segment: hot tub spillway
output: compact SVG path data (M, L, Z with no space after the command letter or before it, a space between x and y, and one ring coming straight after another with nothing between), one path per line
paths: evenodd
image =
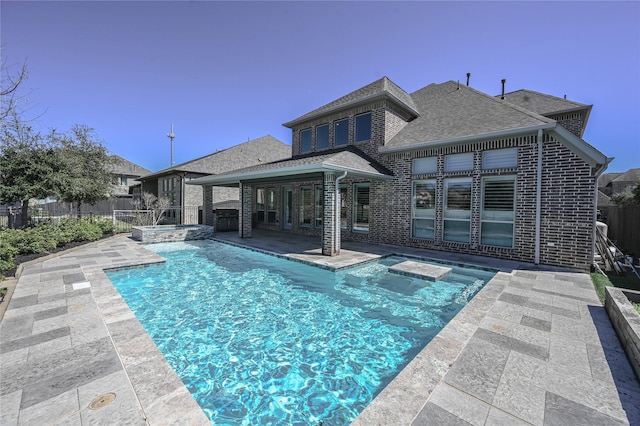
M146 243L173 242L192 240L199 240L212 238L214 233L214 226L193 224L195 225L168 225L146 226L136 226L132 227L132 239Z

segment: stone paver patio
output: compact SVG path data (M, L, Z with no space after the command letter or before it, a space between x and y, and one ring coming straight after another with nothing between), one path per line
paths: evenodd
M254 231L254 238L241 240L235 233L218 234L217 238L328 267L343 267L394 252L475 264L501 270L477 295L359 416L354 425L479 425L506 424L563 425L576 424L640 425L640 387L587 274L564 271L535 270L529 265L427 251L344 242L341 256L333 258L322 256L316 239ZM117 236L25 265L0 326L0 425L179 424L208 424L210 423L105 275L102 269L162 262L161 258L125 236Z

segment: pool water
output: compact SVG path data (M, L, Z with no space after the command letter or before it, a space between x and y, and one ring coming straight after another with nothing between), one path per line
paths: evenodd
M430 282L387 272L387 267L406 259L393 257L338 272L334 272L213 241L186 242L157 244L146 246L167 259L167 264L110 272L108 276L213 424L236 425L274 424L301 424L348 425L399 372L493 276L494 272L458 267L444 281Z

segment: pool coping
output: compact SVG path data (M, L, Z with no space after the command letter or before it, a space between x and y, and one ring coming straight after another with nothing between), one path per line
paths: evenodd
M479 264L480 269L499 271L453 319L408 364L377 396L354 421L353 425L390 424L419 424L432 407L448 407L442 400L442 388L452 389L445 377L455 364L460 364L460 355L476 344L478 331L487 331L487 324L480 323L488 319L487 313L498 303L505 290L513 292L525 285L540 286L540 291L548 293L556 288L545 284L545 280L560 280L557 285L574 281L576 289L589 287L584 296L562 296L557 302L566 305L567 297L585 301L597 298L587 275L574 272L553 274L558 268L543 269L532 265L515 266L498 262ZM91 285L90 292L124 369L145 424L169 424L173 423L210 424L208 419L124 301L106 275L111 268L91 261L81 267ZM149 258L144 262L120 261L116 268L140 267L145 264L165 261L161 257L146 249L145 245L122 236L115 236L126 243L126 250L137 247L147 253ZM512 417L488 400L490 412L472 419L471 424L483 424L498 415L514 424L520 424L525 416ZM581 306L578 315L586 315L594 320L603 321L600 311L591 311L591 307ZM377 246L379 250L374 256L381 257L382 252L406 256L412 252L398 252L394 246L385 247ZM606 345L618 346L603 334L602 341L594 340L589 343L607 351ZM622 371L619 365L606 367L606 373L615 376ZM470 262L454 257L450 264L475 266ZM640 395L636 388L625 385L626 390L632 389L630 395ZM599 413L610 412L611 408L596 407ZM615 419L627 419L618 411L614 411ZM73 253L56 253L54 258L68 256ZM635 415L632 409L628 418L640 419L640 415ZM256 250L279 256L276 251ZM108 240L88 245L111 244ZM462 413L455 418L471 420ZM605 396L610 397L611 388L606 388ZM621 393L622 408L627 409ZM499 321L493 315L490 321ZM80 246L72 252L84 249ZM104 416L104 421L113 420ZM449 414L458 412L450 409ZM39 259L33 263L43 262Z

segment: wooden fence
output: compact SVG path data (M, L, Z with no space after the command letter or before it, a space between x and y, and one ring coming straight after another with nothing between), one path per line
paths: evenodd
M640 257L640 205L630 205L626 206L608 206L608 213L607 222L608 228L608 237L624 252L635 257Z

